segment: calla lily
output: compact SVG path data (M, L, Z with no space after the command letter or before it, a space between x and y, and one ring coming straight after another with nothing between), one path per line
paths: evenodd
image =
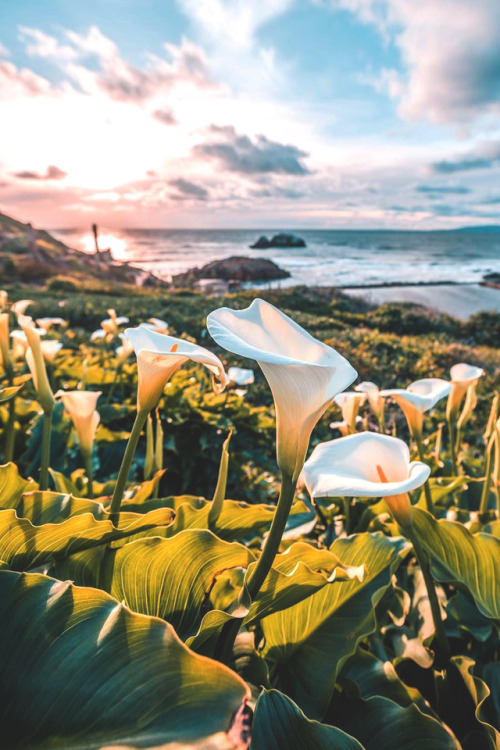
M437 378L429 378L416 381L408 386L407 389L391 389L380 391L381 396L391 396L398 404L402 409L405 415L412 435L419 441L422 433L423 419L423 414L435 406L438 401L447 396L451 389L451 385L448 381Z
M119 326L127 324L129 322L129 318L124 316L117 316L115 309L110 309L107 311L111 318L101 321L102 329L107 333L116 333Z
M365 394L352 391L346 391L335 396L334 401L340 408L342 412L343 420L347 427L347 431L351 433L355 432L356 426L356 422L360 406L364 403L366 397Z
M103 329L96 329L90 336L90 340L92 341L96 341L101 340L105 338L107 334L105 330Z
M10 335L13 340L14 338L14 344L18 344L19 350L23 353L25 353L29 346L29 343L24 330L14 329ZM31 324L30 328L33 328L40 337L46 335L46 331L40 328L36 328ZM27 320L28 322L24 325L30 325L29 321L32 319L28 318Z
M42 446L40 472L40 490L46 490L48 486L48 471L50 460L51 418L55 400L49 381L41 346L40 335L32 323L27 322L22 328L28 343L28 348L26 352L26 360L32 375L34 384L43 412Z
M123 334L119 334L122 341L122 345L116 348L115 351L117 358L118 365L121 366L129 357L134 351L134 347L128 338Z
M276 407L277 431L277 452L278 464L283 474L295 483L302 468L311 433L316 423L336 395L352 383L357 374L348 361L332 348L317 340L291 319L272 305L260 299L255 299L248 308L240 311L222 308L210 313L207 319L207 326L211 335L219 345L236 354L257 360L272 390Z
M8 295L7 291L3 290L0 290L0 308L4 310L7 306L8 302Z
M232 383L236 385L241 386L249 385L254 383L254 371L251 369L247 369L236 367L230 367L228 370L228 380Z
M157 404L168 381L175 371L189 360L202 364L212 373L214 390L221 392L225 387L227 380L222 362L216 355L204 348L184 340L175 338L140 326L136 328L129 328L124 332L136 352L138 370L137 415L121 465L110 508L114 519L119 511L134 453L143 427L148 415Z
M102 392L78 390L75 391L58 391L55 395L56 398L61 398L65 409L71 418L76 432L81 451L83 455L90 455L92 452L96 431L100 421L100 416L96 409L96 404Z
M470 386L477 383L480 377L484 374L484 369L464 363L459 363L451 367L450 371L451 381L451 390L449 394L447 405L447 420L456 419L460 405L467 391Z
M366 395L369 405L379 424L380 431L383 432L385 420L384 418L385 404L385 400L376 384L369 381L363 381L363 382L355 386L355 390Z
M124 333L130 341L136 353L138 366L138 380L137 409L148 413L157 405L166 384L176 370L191 359L205 366L213 375L214 390L220 392L224 389L227 381L226 375L221 361L216 355L204 348L190 342L153 331L140 325L138 328L129 328Z
M13 373L11 358L9 348L9 313L0 313L0 350L4 369L7 375L11 378Z
M142 324L157 331L164 331L168 330L168 323L161 319L154 317L148 319L147 324Z
M45 340L41 342L41 348L43 356L46 362L53 363L58 353L62 348L63 346L61 342L54 340Z
M44 317L36 319L36 322L39 327L44 329L48 331L54 326L66 326L66 321L60 317Z
M24 299L26 300L20 300L12 304L11 310L14 315L24 315L29 305L34 304L32 300Z
M312 498L327 497L384 497L396 521L403 527L407 527L411 522L411 504L407 493L424 484L430 473L429 466L419 461L411 462L408 446L400 439L376 433L364 432L320 444L314 450L304 466L303 475L306 486Z

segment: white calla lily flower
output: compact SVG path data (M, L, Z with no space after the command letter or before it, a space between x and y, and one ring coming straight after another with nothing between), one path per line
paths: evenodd
M107 311L110 318L101 321L101 326L105 333L111 333L113 334L117 332L119 326L125 325L129 322L129 318L125 316L117 316L115 309L108 309Z
M24 315L29 305L34 304L33 300L25 299L13 303L11 306L11 310L14 315Z
M130 356L134 352L134 348L131 342L125 334L118 334L122 342L122 345L116 348L115 352L117 359L118 365L121 366Z
M45 361L49 363L53 363L58 353L63 347L62 343L56 340L42 340L41 343L41 350Z
M167 331L169 326L167 322L161 319L154 317L152 317L147 320L147 322L141 325L147 326L147 327L157 331Z
M277 460L282 473L295 482L302 469L311 433L315 425L335 396L347 387L356 379L357 373L347 360L332 348L316 339L286 315L272 305L260 299L255 299L248 308L238 311L223 307L209 314L207 321L209 333L219 345L236 354L256 360L263 372L272 390L276 408L277 434Z
M396 401L403 411L405 415L412 435L417 439L421 436L423 423L423 414L431 409L436 405L438 401L447 396L451 389L451 383L443 379L437 378L426 378L414 382L405 389L388 389L380 392L382 396L390 396Z
M90 455L92 452L96 431L100 421L100 416L96 409L97 402L102 392L80 390L76 391L60 391L55 394L55 398L61 398L65 409L71 418L76 432L81 451L83 455Z
M94 330L90 336L90 340L93 341L98 341L106 338L107 332L103 329L101 327L101 329Z
M343 421L346 424L348 432L355 432L356 426L356 422L360 406L364 403L366 397L364 393L358 393L354 391L345 391L335 396L334 401L340 408L342 413Z
M363 381L363 382L355 386L355 390L366 395L368 402L373 413L379 422L379 426L382 432L384 425L385 400L378 386L374 383L370 381Z
M319 444L304 465L303 475L306 486L312 498L327 497L384 497L394 517L402 527L408 526L411 521L411 504L407 493L423 485L430 475L430 467L419 461L410 461L410 452L408 446L402 440L378 433L364 432Z
M59 317L43 317L36 319L36 322L39 327L48 331L55 326L65 326L67 323L63 318Z
M138 366L138 383L137 406L138 412L149 412L157 405L166 384L175 371L189 360L202 364L212 373L214 389L218 392L224 390L227 380L223 365L219 358L214 354L201 346L151 330L142 326L136 328L129 328L124 332L135 350Z
M54 396L48 378L43 354L41 344L41 340L39 331L32 322L27 322L23 327L23 332L26 338L27 346L25 353L26 360L32 376L34 386L43 409L44 413L51 413L54 405Z
M228 370L228 378L230 382L234 384L239 386L243 386L253 384L255 378L253 369L247 369L236 367L230 367Z
M480 377L484 375L484 369L464 363L458 363L451 367L450 371L451 381L451 390L448 398L447 407L447 416L448 420L456 418L461 403L469 387L476 384Z

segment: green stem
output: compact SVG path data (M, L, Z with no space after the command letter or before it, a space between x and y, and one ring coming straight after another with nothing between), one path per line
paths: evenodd
M121 378L121 374L122 366L118 366L115 372L115 375L108 394L107 401L109 403L111 403L114 392L118 383L120 382Z
M455 438L452 419L448 419L448 434L450 453L452 464L453 474L458 477L458 471L456 459L455 448Z
M85 470L88 482L87 495L90 499L94 499L93 479L92 454L87 452L85 453L81 452L83 457L85 466Z
M280 494L274 518L260 557L246 584L246 589L252 602L254 601L271 568L280 545L295 493L296 481L287 475L283 475ZM227 664L231 662L234 642L241 626L242 619L238 618L225 624L220 635L215 651L215 658Z
M50 457L51 440L52 410L48 411L44 411L43 415L42 438L41 455L40 474L39 478L40 490L43 491L48 490Z
M283 534L293 501L297 481L286 475L283 475L280 495L275 513L269 533L258 561L247 582L246 587L252 601L255 599L271 568L280 545Z
M5 439L5 459L6 463L10 462L14 459L15 437L15 397L9 401L9 414L6 426Z
M141 411L137 413L135 420L121 465L117 479L110 508L111 520L116 525L117 516L119 512L123 496L126 486L133 458L137 447L138 441L147 418L149 412L145 411Z
M434 507L432 499L431 492L428 480L426 480L424 484L424 489L426 504L426 509L430 514L434 515ZM425 459L424 452L421 435L417 435L415 438L417 443L419 458L421 462L425 463Z
M428 555L421 545L419 540L411 526L404 529L413 546L416 557L422 571L423 576L429 600L434 625L435 633L439 649L440 663L444 666L448 665L451 655L443 621L441 615L441 610L435 587L434 581L432 577Z
M482 492L479 510L480 514L484 514L488 511L491 482L492 449L494 442L494 433L488 443L486 451L485 476Z

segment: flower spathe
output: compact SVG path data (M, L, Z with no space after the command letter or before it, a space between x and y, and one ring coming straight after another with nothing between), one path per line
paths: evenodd
M407 420L412 435L417 438L421 435L423 423L423 414L435 406L439 400L447 396L451 389L451 385L448 381L438 378L426 378L414 382L405 389L388 389L380 392L380 396L390 396L396 401L403 411Z
M365 432L318 444L304 466L303 475L306 486L312 498L327 497L384 497L398 523L404 527L411 522L411 506L408 493L424 484L430 474L429 466L419 461L411 462L409 448L402 440L378 433Z
M41 348L43 356L46 362L53 363L58 353L63 347L62 343L56 340L42 340L41 343Z
M383 417L385 406L385 401L378 386L374 383L370 381L363 381L363 382L355 386L355 391L365 394L371 409L374 414L379 421Z
M303 465L312 430L334 397L354 381L357 373L347 360L332 348L319 341L277 308L261 299L255 299L248 308L238 311L227 308L221 308L209 314L207 324L210 334L219 345L236 354L256 360L263 372L271 388L276 406L278 464L283 474L296 481Z
M57 326L63 326L67 325L66 321L60 317L44 317L40 318L36 318L36 322L39 327L47 331L49 331L52 327Z
M128 328L124 333L130 341L136 353L138 368L138 381L137 408L139 412L149 412L157 405L166 384L175 371L189 360L202 364L212 373L214 390L221 392L225 387L227 380L222 362L216 355L204 348L195 344L154 331L146 327Z
M100 420L100 416L96 409L97 402L102 392L78 390L80 391L58 391L55 395L56 398L61 398L65 409L71 418L76 432L81 451L85 455L91 455L96 432Z
M356 422L360 406L364 403L366 397L364 393L360 393L353 391L345 391L337 395L334 398L335 403L340 407L342 413L343 421L346 425L348 432L354 432L356 428Z
M25 353L27 363L31 373L36 391L44 412L51 413L54 405L54 396L48 378L43 354L41 344L40 334L34 325L30 318L23 322L22 328L28 346Z
M475 385L484 373L483 369L476 366L469 365L465 363L458 363L451 367L450 371L451 383L451 390L448 398L447 409L447 418L452 419L456 418L462 400L471 385Z

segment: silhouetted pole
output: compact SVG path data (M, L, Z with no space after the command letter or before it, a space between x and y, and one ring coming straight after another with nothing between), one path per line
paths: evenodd
M95 247L96 254L99 255L100 251L98 241L98 227L96 223L92 224L92 232L94 237Z

